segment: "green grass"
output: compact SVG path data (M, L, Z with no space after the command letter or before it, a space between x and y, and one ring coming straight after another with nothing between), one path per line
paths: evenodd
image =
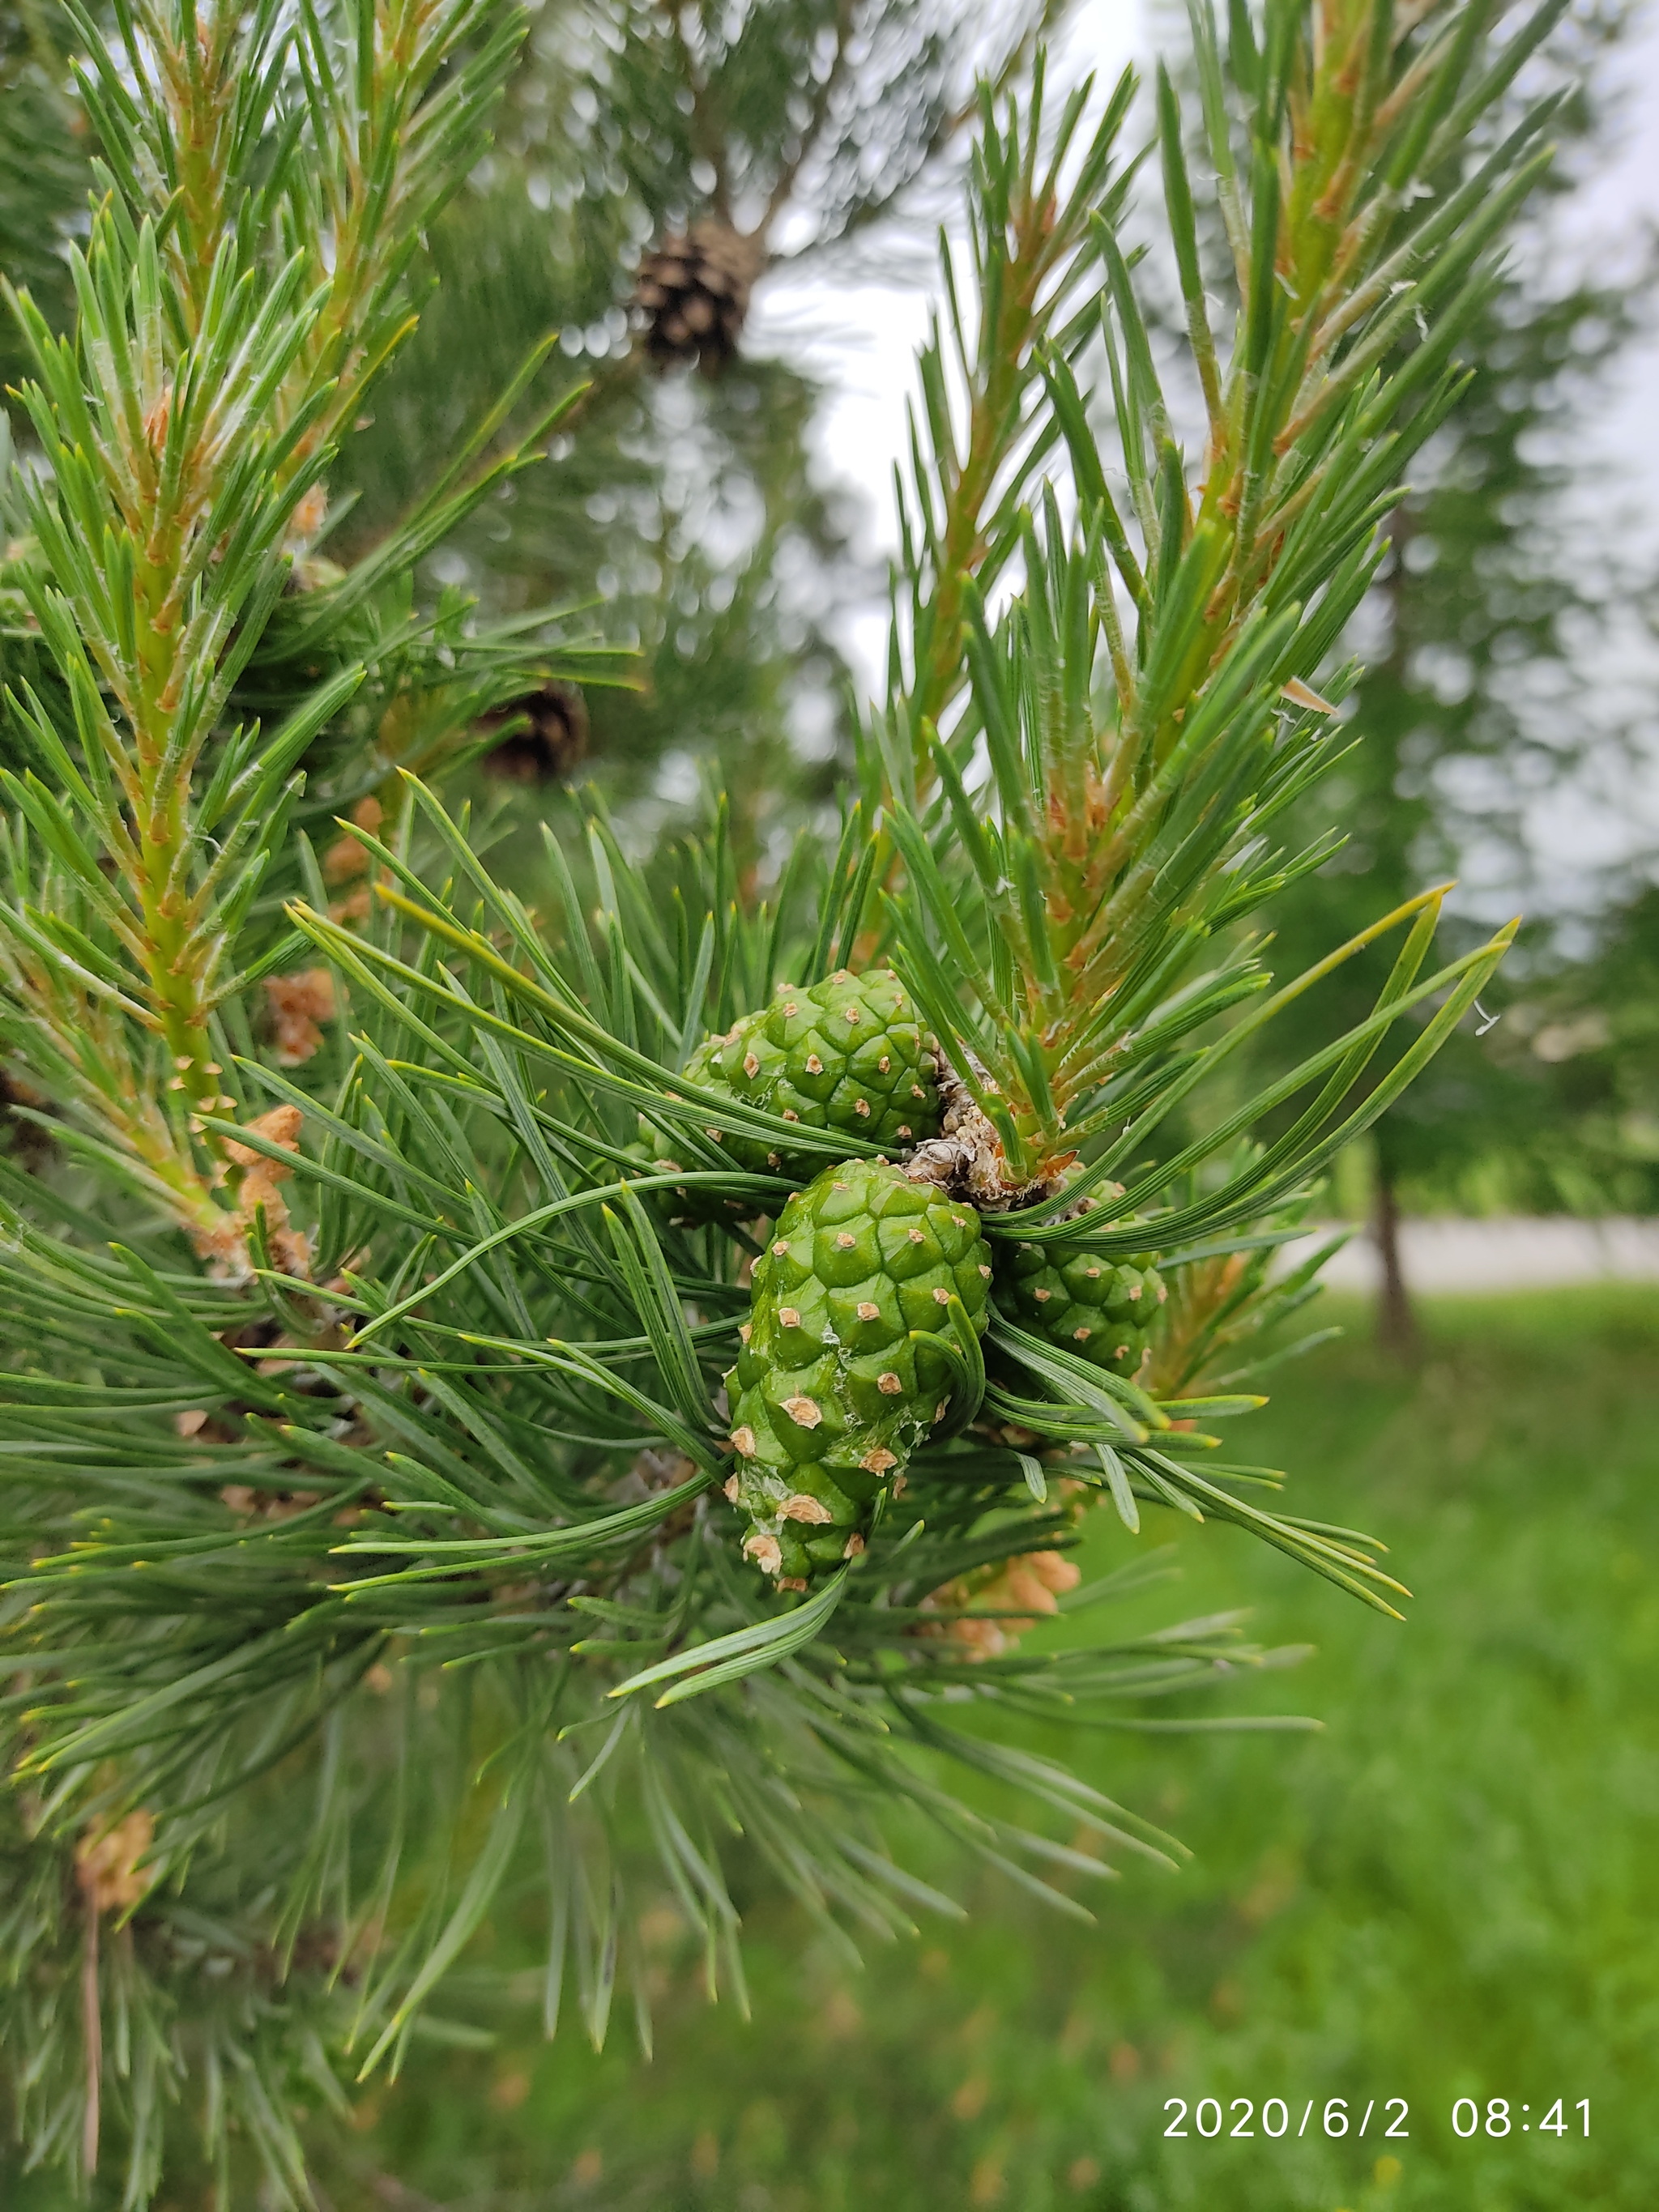
M336 2207L435 2202L477 2212L592 2206L611 2212L897 2212L981 2205L1086 2212L1550 2212L1570 2206L1648 2212L1659 2198L1651 2057L1659 2033L1659 1301L1649 1291L1577 1291L1432 1307L1425 1363L1407 1382L1356 1337L1286 1372L1252 1445L1297 1473L1294 1510L1379 1529L1416 1595L1405 1626L1382 1620L1232 1531L1160 1527L1146 1540L1175 1542L1183 1582L1137 1602L1146 1621L1249 1601L1262 1639L1317 1644L1302 1670L1243 1684L1237 1706L1318 1715L1324 1733L1150 1740L1075 1732L1063 1748L1115 1796L1175 1827L1196 1854L1179 1877L1127 1865L1087 1931L989 1885L975 1891L971 1921L933 1927L853 1972L778 1907L752 1913L753 2018L707 2007L665 1916L655 2061L642 2068L624 2031L598 2058L575 2039L422 2055L395 2088L366 2098L363 2133L320 2160ZM1255 2100L1255 2139L1166 2140L1167 2099ZM1458 2097L1510 2100L1515 2132L1458 2142L1449 2116ZM1320 2133L1326 2100L1378 2100L1364 2140ZM1554 2099L1590 2099L1589 2140L1538 2131ZM1291 2135L1264 2142L1259 2106L1278 2095L1291 2107ZM1380 2140L1389 2097L1408 2101L1408 2139ZM1130 1542L1102 1518L1093 1540L1103 1564Z

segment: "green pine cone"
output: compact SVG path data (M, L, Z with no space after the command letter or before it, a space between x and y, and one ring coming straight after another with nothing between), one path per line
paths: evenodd
M872 1508L947 1408L955 1376L949 1358L912 1335L951 1334L945 1305L956 1293L977 1334L985 1328L991 1257L975 1210L884 1164L853 1161L829 1169L786 1204L769 1248L754 1267L750 1319L737 1364L726 1377L739 1465L725 1488L750 1524L743 1548L764 1572L799 1588L810 1575L861 1551Z
M938 1133L940 1118L933 1055L906 994L891 970L875 969L856 976L845 969L808 988L781 984L767 1007L741 1018L726 1035L706 1039L687 1063L686 1079L812 1128L842 1133L896 1152ZM781 1148L714 1127L708 1132L744 1170L805 1182L824 1165L823 1153ZM705 1218L720 1218L692 1193L687 1201ZM647 1140L660 1152L662 1140L648 1132Z
M1118 1263L1084 1251L1067 1254L1064 1247L1023 1243L1001 1248L995 1281L999 1309L1016 1325L1101 1367L1132 1378L1142 1365L1167 1289L1149 1258L1139 1256Z

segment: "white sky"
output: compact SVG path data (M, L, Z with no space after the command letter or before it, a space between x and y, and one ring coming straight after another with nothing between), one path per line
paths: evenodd
M750 343L802 360L831 390L818 429L823 473L858 493L863 523L859 550L883 562L896 546L890 475L903 449L905 403L913 390L913 359L926 331L933 295L919 276L913 283L774 277L757 297ZM1600 173L1576 198L1561 236L1564 252L1610 274L1633 262L1644 224L1659 224L1659 0L1650 0L1607 81L1617 88L1617 141ZM1659 385L1659 329L1631 351L1619 389L1594 426L1594 449L1586 454L1580 507L1600 544L1615 543L1659 566L1659 466L1653 435L1655 392ZM1644 789L1613 777L1613 790L1597 790L1593 776L1571 791L1552 793L1536 832L1541 848L1552 854L1564 902L1579 905L1592 878L1641 851L1659 849L1659 730L1649 749ZM1127 61L1149 58L1148 9L1141 0L1082 0L1052 82L1066 86L1091 69L1107 89ZM884 656L885 610L875 604L850 618L843 638L861 681L874 689ZM1659 688L1659 664L1633 643L1620 690L1640 686L1644 699Z

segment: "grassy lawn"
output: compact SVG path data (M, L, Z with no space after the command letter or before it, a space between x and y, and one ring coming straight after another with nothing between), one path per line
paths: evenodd
M365 2109L359 2142L322 2161L335 2203L797 2212L1001 2206L1012 2212L1174 2212L1191 2205L1253 2212L1541 2212L1570 2206L1648 2212L1659 2199L1653 2080L1659 2012L1659 1297L1611 1289L1435 1305L1424 1367L1407 1384L1355 1334L1285 1375L1251 1449L1297 1471L1295 1510L1382 1531L1416 1598L1405 1627L1376 1617L1234 1532L1159 1526L1142 1540L1175 1543L1183 1581L1137 1601L1147 1622L1249 1601L1261 1640L1317 1644L1304 1668L1245 1685L1241 1705L1318 1715L1323 1734L1160 1739L1079 1734L1066 1747L1109 1792L1173 1826L1197 1855L1179 1877L1129 1865L1089 1932L1006 1893L977 1892L969 1923L936 1925L851 1972L782 1912L754 1914L753 2020L707 2006L665 1920L656 2058L641 2069L623 2027L601 2058L574 2039L429 2055ZM1252 2139L1165 2139L1170 2097L1255 2102ZM1261 2105L1285 2099L1289 2133L1263 2140ZM1451 2108L1477 2099L1481 2132L1459 2142ZM1349 2136L1322 2133L1329 2098L1349 2100ZM1102 1518L1094 1537L1103 1564L1131 1541ZM1388 2098L1406 2100L1407 2136L1383 2140ZM1492 2099L1510 2100L1510 2136L1486 2134ZM1540 2131L1557 2097L1571 2134Z
M1062 1747L1113 1796L1173 1827L1196 1853L1179 1876L1127 1863L1122 1881L1091 1890L1099 1924L1089 1931L989 1884L969 1892L974 1913L849 1967L775 1905L751 1913L753 2019L707 2007L671 1915L660 1915L657 2053L642 2067L623 2020L600 2057L568 2033L550 2050L526 2031L487 2051L421 2047L400 2083L364 2094L355 2135L319 2145L319 2170L335 2212L443 2205L448 2212L956 2212L960 2206L1083 2212L1639 2212L1659 2203L1653 2064L1659 2018L1659 1295L1632 1288L1434 1305L1425 1364L1407 1381L1354 1336L1286 1373L1249 1453L1296 1470L1292 1510L1377 1529L1416 1596L1406 1626L1387 1622L1234 1532L1158 1524L1140 1540L1173 1544L1182 1581L1135 1601L1146 1625L1248 1601L1261 1641L1317 1645L1300 1670L1243 1682L1234 1709L1316 1714L1324 1733L1155 1738L1077 1732ZM1252 2136L1198 2136L1200 2099L1220 2100L1231 2130L1250 2100ZM1132 1541L1101 1516L1095 1565L1121 1559ZM1476 2100L1481 2131L1460 2142L1451 2120L1455 2099ZM1263 2139L1263 2102L1285 2100L1285 2138ZM1323 2132L1329 2099L1347 2100L1349 2134ZM1490 2100L1508 2100L1510 2133L1486 2132ZM1171 2098L1187 2100L1186 2138L1168 2139ZM1542 2130L1557 2098L1571 2133Z

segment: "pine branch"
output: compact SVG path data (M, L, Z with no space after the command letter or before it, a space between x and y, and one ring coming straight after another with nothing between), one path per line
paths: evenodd
M10 704L46 775L8 775L19 908L4 932L13 1042L73 1107L94 1139L167 1203L205 1253L232 1260L258 1199L282 1234L269 1176L252 1179L203 1118L236 1104L223 1087L234 944L257 921L261 878L279 876L300 765L365 684L365 662L349 657L298 691L275 730L225 724L280 604L294 542L316 531L329 457L408 322L403 282L419 229L453 187L520 35L515 17L484 27L476 9L435 15L415 4L346 33L315 17L301 37L267 9L245 24L221 11L202 25L144 7L124 21L124 61L77 18L90 58L77 73L82 100L100 132L105 192L85 254L71 253L80 321L73 338L57 338L27 295L9 295L37 371L22 394L47 467L19 484L37 552L15 574L63 690L56 702L31 688ZM523 460L517 455L414 520L390 547L283 627L290 654L324 655L380 584ZM406 670L421 634L377 623L352 641ZM472 672L504 663L522 685L523 647L500 635L467 646ZM481 702L477 678L449 690L448 727L470 723Z
M1045 1623L1129 1595L1134 1572L1080 1583L1079 1522L1109 1499L1130 1540L1157 1509L1232 1524L1385 1613L1403 1593L1371 1537L1277 1510L1278 1473L1229 1455L1221 1425L1262 1403L1238 1358L1312 1285L1268 1271L1328 1161L1398 1097L1462 1019L1510 939L1434 956L1443 887L1407 899L1277 985L1239 923L1332 848L1277 848L1278 824L1337 755L1338 653L1403 460L1456 397L1449 349L1488 276L1492 223L1531 175L1526 131L1470 176L1451 223L1411 197L1422 162L1452 161L1538 26L1486 58L1477 10L1431 12L1401 33L1367 0L1321 19L1273 0L1261 52L1236 33L1230 92L1206 18L1198 39L1221 223L1239 248L1243 305L1229 349L1209 331L1173 94L1160 88L1165 191L1209 443L1189 472L1139 309L1115 149L1130 87L1079 152L1080 100L1045 140L1035 112L987 106L971 188L976 300L958 301L928 351L892 687L833 836L807 826L762 902L722 800L706 836L656 851L594 800L549 834L533 909L417 771L559 650L544 615L481 629L457 598L417 605L410 568L540 443L494 444L537 362L392 534L345 570L288 567L302 508L401 328L418 226L472 161L510 30L467 5L346 21L139 13L82 76L109 169L66 341L20 302L37 359L28 593L41 654L15 707L33 761L11 772L6 1035L50 1088L68 1165L40 1177L0 1164L8 1311L0 1714L29 1837L8 1881L33 1917L0 2033L42 2037L38 2154L89 2164L104 2112L121 2117L136 2205L154 2188L168 2003L197 2001L166 1929L193 1912L235 1935L235 2004L204 2012L192 2063L252 2038L245 2103L281 2113L278 2079L332 2077L313 2023L363 2071L396 2068L420 2017L501 1901L533 1888L547 1917L546 2026L569 2000L598 2043L628 1982L648 2043L636 1900L666 1882L704 1941L709 1986L741 1990L732 1837L835 1939L901 1930L940 1899L891 1859L882 1822L896 1806L1074 1917L1078 1826L1119 1856L1178 1857L1169 1838L1020 1741L1034 1717L1166 1728L1257 1651L1228 1615L1146 1635L1044 1636ZM1276 1025L1386 940L1394 963L1360 1008L1291 1052ZM1119 507L1079 378L1099 330L1127 501ZM273 2118L258 2143L276 2202L304 2193L293 2131ZM118 1998L134 2021L131 2091L105 2027ZM274 1033L255 994L286 988Z
M1109 184L1114 155L1136 87L1129 72L1119 82L1062 195L1061 175L1093 86L1086 82L1069 96L1049 145L1044 145L1042 70L1037 70L1029 118L1012 111L1005 131L985 100L969 198L969 257L977 294L977 329L970 332L958 300L959 277L946 251L944 269L950 335L935 327L919 363L926 426L911 420L912 483L901 505L910 590L907 647L896 642L891 678L895 707L903 714L921 787L933 780L927 726L941 724L963 685L963 623L971 588L989 592L1014 550L1024 500L1054 436L1053 419L1031 408L1048 348L1076 343L1077 289L1091 270L1090 225L1101 209L1122 207L1133 167ZM951 376L965 401L966 420L959 437L952 422Z
M1325 856L1328 845L1287 856L1268 842L1269 824L1338 757L1334 716L1353 677L1323 668L1374 574L1395 472L1443 417L1460 389L1449 352L1490 287L1492 239L1540 173L1547 100L1426 212L1413 212L1424 161L1447 157L1420 118L1456 109L1466 131L1509 78L1516 47L1504 51L1464 98L1479 42L1472 14L1431 17L1395 42L1356 4L1314 37L1297 9L1271 10L1262 61L1229 93L1208 15L1197 19L1206 119L1224 213L1249 235L1233 347L1224 362L1210 329L1178 103L1166 76L1158 98L1167 210L1188 315L1188 358L1210 420L1202 470L1190 486L1119 230L1121 199L1092 211L1090 249L1104 271L1100 324L1129 507L1121 514L1065 347L1046 356L1047 402L1070 459L1079 516L1069 528L1054 501L1014 521L1024 592L994 626L983 592L1013 544L966 595L973 702L947 727L921 663L906 702L939 793L872 731L871 771L910 880L890 922L904 971L1005 1154L1010 1189L1038 1184L1106 1124L1116 1071L1146 1050L1142 1032L1201 946ZM927 583L913 629L954 599L917 552ZM1248 180L1233 160L1230 96L1254 136ZM1104 645L1115 710L1103 717L1093 692L1096 653ZM994 327L1000 291L994 279L981 288L981 325ZM1212 1013L1249 980L1237 972L1221 982ZM1393 350L1414 321L1423 341L1403 358ZM955 1006L977 1000L981 1018L964 1024ZM1395 94L1421 79L1425 107ZM971 866L939 865L949 844Z

